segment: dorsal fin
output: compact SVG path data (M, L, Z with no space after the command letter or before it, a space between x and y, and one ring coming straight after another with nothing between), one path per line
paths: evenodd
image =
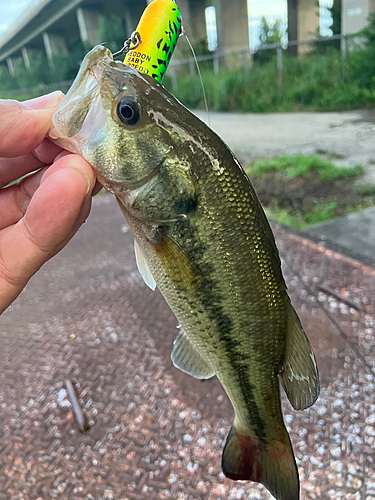
M154 291L156 287L156 283L153 277L150 269L145 259L142 251L139 245L135 239L134 244L135 256L138 269L143 278L146 285Z
M288 398L294 409L299 410L305 409L311 406L317 400L319 393L319 378L315 359L313 351L294 308L290 305L288 317L288 326L285 355L283 366L280 373L281 381Z
M173 350L171 356L174 366L178 368L182 371L198 379L208 379L215 375L215 373L213 369L202 356L197 348L184 332L185 331L181 330L174 342Z

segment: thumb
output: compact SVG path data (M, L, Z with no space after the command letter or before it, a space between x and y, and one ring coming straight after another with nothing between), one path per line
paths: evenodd
M0 232L0 314L17 297L33 274L48 260L64 247L83 223L89 214L91 203L91 193L95 183L95 176L91 167L84 159L77 155L68 155L59 159L53 166L46 170L41 183L30 202L25 215L16 225L6 228Z

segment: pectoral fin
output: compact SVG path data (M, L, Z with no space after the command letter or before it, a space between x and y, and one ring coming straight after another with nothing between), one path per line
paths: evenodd
M213 369L201 355L198 349L183 331L182 329L174 342L173 350L171 356L174 366L186 373L198 379L208 379L215 375L215 373Z
M311 406L317 400L319 393L319 378L315 359L313 351L295 311L291 305L288 317L288 327L285 356L282 370L280 373L281 381L288 398L293 407L297 410L305 409Z
M163 233L158 238L157 242L152 244L152 248L158 257L161 266L174 285L186 289L197 289L205 279L200 271L189 258L184 251L173 239Z
M154 291L156 287L156 283L154 279L140 247L136 240L134 240L134 244L135 256L138 269L143 278L146 285Z

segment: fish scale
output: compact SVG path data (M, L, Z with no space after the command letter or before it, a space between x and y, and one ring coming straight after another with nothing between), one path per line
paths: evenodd
M137 263L146 283L152 288L157 285L179 321L181 328L173 345L172 360L176 367L197 378L203 379L217 376L232 402L235 418L223 451L222 466L226 476L234 480L261 481L278 500L297 500L299 496L299 479L291 444L282 416L279 388L280 380L292 405L297 409L307 408L315 402L319 391L318 376L313 352L287 294L278 253L272 232L252 185L230 150L213 131L185 108L153 79L114 61L105 47L97 46L85 58L74 83L54 116L50 135L60 146L84 156L94 168L101 183L116 196L120 207L134 235ZM97 82L95 87L90 79L92 74Z
M265 330L261 326L262 318L270 317L269 309L282 300L275 280L270 281L268 275L272 275L270 262L258 239L254 239L253 233L258 234L256 212L261 209L257 200L253 196L253 206L249 203L248 180L235 169L234 175L226 170L222 173L214 170L206 155L191 166L199 181L199 200L197 210L188 222L195 228L196 238L187 243L183 236L179 239L179 229L177 224L171 235L178 245L183 246L186 256L200 268L205 279L213 283L209 291L205 289L201 294L194 288L189 295L173 294L174 285L163 276L158 277L159 261L151 269L165 297L185 330L203 351L209 351L212 340L224 345L226 356L217 361L216 373L234 404L234 408L244 407L245 419L252 421L255 426L258 437L264 434L263 426L258 407L254 402L252 386L247 363L240 362L243 357L251 363L258 362L258 352L268 351L269 361L274 366L281 363L282 351L277 352L277 330L282 330L282 336L286 331L286 321L284 309L276 309L276 313L272 315L276 327ZM233 368L233 364L237 367L242 365L242 372L234 374L235 381L240 383L240 391L234 391L228 381L227 373ZM227 192L235 193L234 201L225 204L225 209L221 215L214 200L219 199ZM240 252L233 252L233 242L226 231L229 225L232 229ZM258 283L252 289L243 285L250 279L254 280L254 266L258 277ZM259 309L260 319L250 319L248 309ZM200 254L202 245L206 245L203 261L195 262L195 254ZM261 296L256 292L264 281L268 286L267 293ZM225 273L229 287L235 291L227 294L223 283L223 273ZM219 179L221 193L212 191ZM267 348L273 343L276 338L276 346L272 349ZM180 303L189 304L190 308L180 307ZM252 356L243 356L242 352L254 353ZM277 403L279 396L277 391L273 396ZM279 403L272 406L274 410L279 408ZM203 310L204 314L196 315L198 310ZM196 326L198 315L201 327ZM251 221L244 227L242 221ZM256 335L249 335L249 331L254 331ZM243 213L238 217L239 207ZM265 271L260 272L260 264ZM262 415L265 422L266 411ZM240 396L244 403L239 404ZM211 308L211 315L206 314ZM210 269L206 270L205 262ZM271 352L275 353L274 360ZM271 296L275 302L270 301Z

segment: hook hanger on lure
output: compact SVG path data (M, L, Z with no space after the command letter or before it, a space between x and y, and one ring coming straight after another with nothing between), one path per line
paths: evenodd
M130 51L134 50L138 48L142 41L141 37L139 32L135 31L134 31L128 39L124 42L124 46L117 52L113 54L113 58L115 58L128 53Z

